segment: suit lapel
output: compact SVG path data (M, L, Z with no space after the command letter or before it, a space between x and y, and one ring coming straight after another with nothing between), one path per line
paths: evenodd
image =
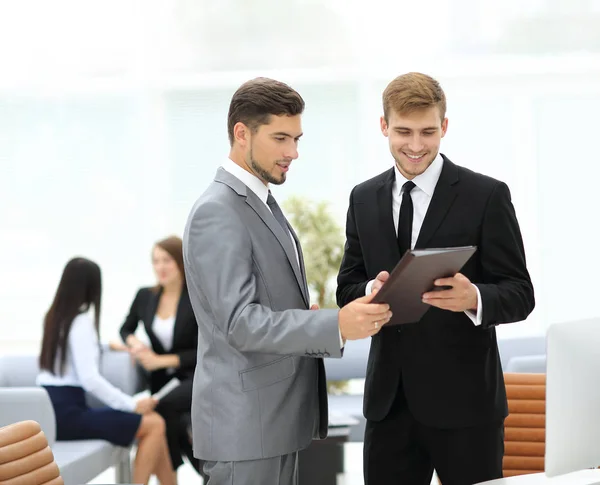
M416 243L414 248L426 248L428 243L435 233L446 216L456 197L459 178L458 175L458 168L448 159L442 155L444 159L444 164L431 201L425 217Z
M163 354L167 351L163 348L162 344L155 334L152 327L157 310L160 299L163 290L161 287L156 293L152 292L151 297L148 302L147 314L144 322L147 334L152 343L154 349L156 354Z
M376 192L379 222L378 226L381 230L382 244L386 246L392 256L392 260L395 264L400 258L400 252L398 247L397 236L395 229L393 217L393 212L392 189L395 178L394 170L392 167L384 181L378 188Z
M307 301L307 296L304 290L304 279L297 262L296 255L290 236L286 233L268 208L253 192L249 191L246 197L246 203L252 208L274 235L284 250L289 263L293 271L305 301ZM290 227L288 222L288 228Z
M283 249L294 274L304 299L308 307L309 302L308 293L305 288L304 278L297 261L295 252L291 238L284 230L277 221L269 209L258 197L253 191L247 189L245 184L225 170L219 167L215 181L223 183L235 190L238 195L245 197L245 201L254 211L273 234ZM299 257L301 253L299 243L297 245ZM293 234L291 227L288 222L288 227Z

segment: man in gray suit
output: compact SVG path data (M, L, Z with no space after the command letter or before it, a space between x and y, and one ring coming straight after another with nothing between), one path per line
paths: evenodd
M297 238L270 192L269 184L282 185L293 160L298 157L297 144L302 134L301 123L304 101L298 93L284 83L264 78L258 78L243 84L232 97L228 118L228 132L231 148L229 156L218 170L215 179L193 207L184 232L184 264L190 298L199 327L198 356L193 388L192 415L194 455L205 462L210 485L288 485L297 483L297 452L309 445L314 438L326 438L328 424L327 395L323 357L341 357L344 340L372 337L391 317L388 305L370 303L373 295L357 299L339 310L311 309L301 249Z

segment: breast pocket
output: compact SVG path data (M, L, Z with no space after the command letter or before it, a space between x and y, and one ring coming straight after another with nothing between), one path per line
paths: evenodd
M268 386L289 378L294 374L295 368L294 361L292 356L286 356L272 362L254 367L240 372L242 386L243 392L254 390Z

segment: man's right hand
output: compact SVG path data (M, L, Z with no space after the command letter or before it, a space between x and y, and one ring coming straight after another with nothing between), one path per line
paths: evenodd
M390 275L389 272L385 271L381 271L376 277L372 284L371 288L371 292L375 291L379 291L383 285L388 279Z
M375 279L369 281L366 286L365 290L365 294L369 294L375 291L379 291L383 285L389 278L390 274L386 271L381 271L376 277Z
M378 333L381 329L390 319L392 315L388 304L376 304L371 302L377 291L377 289L370 294L355 300L347 304L340 310L338 318L339 326L343 340L356 340L368 337Z

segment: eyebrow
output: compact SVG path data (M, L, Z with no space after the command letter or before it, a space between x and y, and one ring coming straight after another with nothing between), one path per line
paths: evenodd
M283 136L297 139L301 137L302 137L303 133L302 133L296 137L294 137L288 133L284 132L276 132L271 134L273 135L271 136Z
M413 129L411 128L400 126L392 128L395 130L401 131L399 130L413 131ZM428 127L425 127L420 130L421 131L425 131L436 130L439 128L436 126L432 126Z

